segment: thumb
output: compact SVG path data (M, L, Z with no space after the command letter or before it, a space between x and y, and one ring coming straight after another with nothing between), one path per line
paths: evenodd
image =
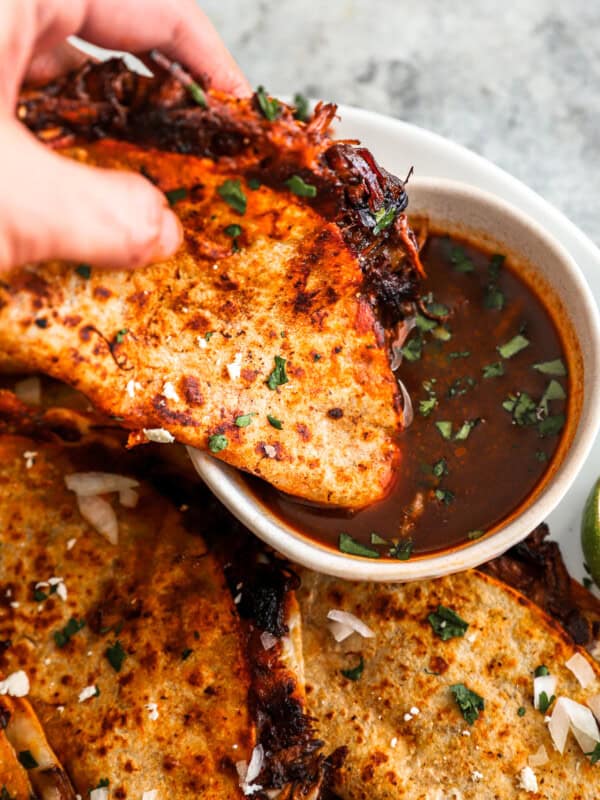
M43 146L15 120L0 121L0 173L3 179L3 190L0 194L0 272L29 262L55 258L87 262L102 266L131 268L165 258L175 252L182 240L182 228L175 214L168 208L165 196L143 177L129 172L106 170L85 166L58 155Z

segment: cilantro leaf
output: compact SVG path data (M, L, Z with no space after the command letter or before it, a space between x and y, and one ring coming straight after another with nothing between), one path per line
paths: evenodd
M496 362L484 366L482 369L484 378L502 377L505 374L504 365L502 362Z
M450 685L450 689L459 708L464 718L470 726L478 719L480 711L483 711L485 706L484 699L461 683Z
M558 377L566 376L567 370L562 359L559 358L554 360L545 362L540 362L533 365L533 369L543 374Z
M54 632L53 637L57 647L61 648L65 647L72 637L85 626L85 620L79 620L75 617L71 617L63 628Z
M309 121L311 117L308 100L302 93L298 92L294 96L294 110L293 115L295 119L305 122Z
M302 177L296 174L285 181L285 185L295 194L301 197L314 198L317 194L317 190L316 186L305 182Z
M227 179L217 189L219 195L228 205L240 214L245 214L247 206L247 198L241 187L241 183L239 179Z
M120 672L127 655L118 638L113 644L107 647L104 654L110 664L116 672Z
M235 420L235 425L238 427L247 427L251 424L253 416L255 415L255 411L250 413L238 416Z
M364 660L361 654L358 665L352 668L340 670L342 675L348 679L354 681L358 680L361 676L363 672L364 668Z
M438 605L437 611L430 613L427 618L435 633L438 636L444 641L457 637L462 637L470 625L461 618L451 609L442 605Z
M282 421L273 416L269 414L268 413L267 417L269 424L273 427L279 430L282 430L283 426L283 425Z
M389 551L389 557L398 559L399 560L407 560L411 557L414 545L412 539L408 539L402 540L392 546Z
M194 101L201 107L206 109L208 106L205 94L201 87L194 81L185 84L186 89Z
M267 382L268 388L274 391L277 387L289 382L289 379L286 372L286 359L277 355L274 358L275 364L274 368L268 377Z
M341 552L353 555L371 558L379 558L380 556L379 552L359 542L346 533L340 533L338 545Z
M511 358L529 346L530 342L523 334L518 334L512 338L512 339L496 348L502 357L502 358L507 359Z
M180 187L165 192L165 195L170 206L174 206L174 205L182 200L187 198L188 191L185 187Z
M209 450L213 453L217 453L227 448L228 444L228 440L226 436L222 434L217 434L209 436L208 441Z
M91 265L85 263L81 263L75 268L75 272L81 277L87 280L91 277Z
M279 116L281 108L279 101L277 99L269 97L263 86L259 86L256 91L256 97L260 109L265 118L270 121L274 121Z
M388 228L394 221L396 216L396 210L392 205L387 209L383 206L375 212L374 215L375 224L372 230L375 236L379 235L384 230Z

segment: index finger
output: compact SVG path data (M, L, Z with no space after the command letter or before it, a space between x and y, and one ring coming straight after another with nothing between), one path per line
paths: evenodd
M77 34L93 43L107 48L137 52L158 48L184 65L195 75L204 79L211 86L233 94L243 95L250 94L251 90L247 81L210 21L194 0L145 0L142 7L138 0L87 0L85 18Z

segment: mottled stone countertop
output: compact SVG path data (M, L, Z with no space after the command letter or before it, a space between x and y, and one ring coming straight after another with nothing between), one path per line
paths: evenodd
M521 179L564 212L600 245L600 3L587 0L516 0L502 4L495 0L464 0L450 4L445 0L331 0L327 3L308 0L205 0L200 3L213 21L253 85L264 84L272 94L288 94L299 90L308 95L382 112L429 129L469 147Z

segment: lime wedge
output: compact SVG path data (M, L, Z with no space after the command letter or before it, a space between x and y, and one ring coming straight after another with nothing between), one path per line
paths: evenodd
M596 585L600 587L600 479L598 479L595 484L585 504L582 520L581 533L581 539L583 552L586 564L588 565L591 575Z

